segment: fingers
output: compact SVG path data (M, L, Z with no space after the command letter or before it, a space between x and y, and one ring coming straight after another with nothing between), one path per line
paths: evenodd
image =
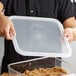
M10 20L10 23L6 29L5 32L5 38L11 40L12 40L13 37L16 36L16 32L13 24Z
M12 37L16 35L15 29L13 23L12 22L7 16L0 14L0 35L6 38L7 39L11 39L14 38Z
M0 30L0 37L3 37L4 35Z
M16 32L13 24L11 20L10 25L11 25L10 30L10 34L12 34L12 36L16 36Z
M13 37L11 30L10 32L10 28L7 28L5 31L4 35L6 39L11 40L12 40L12 36Z
M9 40L12 40L15 35L16 37L16 33L13 23L10 21L8 25L5 25L7 26L0 31L0 35Z
M66 28L64 31L64 36L68 39L69 43L71 41L73 41L73 37L72 30L71 28Z

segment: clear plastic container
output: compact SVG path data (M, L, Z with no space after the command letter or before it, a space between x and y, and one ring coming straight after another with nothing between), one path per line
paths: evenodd
M72 50L67 39L64 36L63 38L63 33L64 31L63 26L58 20L51 18L34 17L28 17L24 16L26 17L20 16L13 16L9 18L13 21L17 34L17 36L13 38L13 42L16 52L20 54L20 55L27 56L40 56L55 57L67 57L71 56L72 52Z
M24 61L13 63L8 65L9 73L10 76L26 76L22 73L27 70L31 70L39 68L52 68L54 66L58 66L64 68L68 73L65 75L61 75L64 76L76 76L76 67L70 63L69 63L64 60L56 58L54 59L50 57L41 57L43 58L38 58ZM60 63L62 64L59 64Z

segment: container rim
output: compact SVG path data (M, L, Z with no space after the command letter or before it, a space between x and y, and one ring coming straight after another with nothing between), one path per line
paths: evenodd
M14 47L17 53L21 54L19 55L28 56L40 56L53 57L61 57L66 58L71 56L72 54L72 50L68 41L66 37L63 37L65 42L66 42L65 45L67 50L66 51L68 52L64 53L53 53L49 52L51 53L45 52L33 52L33 55L32 52L24 51L21 49L20 49L18 44L17 39L16 37L13 37L13 41ZM44 21L48 21L48 22L52 21L58 24L58 26L60 29L60 31L61 35L62 35L64 31L63 26L61 23L61 22L54 18L48 18L38 17L34 17L24 16L26 17L22 16L12 16L8 17L12 20L15 19L22 20L20 19L27 20L31 20L29 19L33 20Z

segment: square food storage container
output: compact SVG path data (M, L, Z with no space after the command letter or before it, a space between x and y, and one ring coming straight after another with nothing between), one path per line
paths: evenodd
M76 76L75 71L76 73L76 67L70 63L69 63L64 60L57 58L45 57L41 57L43 58L38 58L24 61L13 63L9 64L8 66L9 72L9 76L36 76L34 75L27 75L23 73L27 70L32 70L40 68L51 68L55 66L61 67L62 68L67 71L67 74L57 75L44 75L47 76ZM54 63L54 64L53 65L53 63ZM59 63L60 63L60 64L59 65ZM38 76L39 76L39 75L38 74ZM43 76L43 75L42 74L42 76Z
M72 52L72 50L67 39L64 37L63 36L64 31L63 26L58 20L51 18L34 17L30 17L24 16L26 17L20 16L11 16L10 19L12 20L16 30L17 36L13 38L13 41L14 47L17 53L21 54L19 55L28 56L39 56L54 57L67 57L71 56Z

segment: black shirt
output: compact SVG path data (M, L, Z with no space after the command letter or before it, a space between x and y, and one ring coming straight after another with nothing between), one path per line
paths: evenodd
M76 0L72 0L75 2L73 2L74 6L75 16L76 18Z
M74 16L74 12L72 11L74 11L73 6L73 2L72 4L71 0L0 0L3 1L4 5L5 3L5 7L6 11L5 9L5 14L9 16L12 15L25 15L32 16L45 17L56 18L60 20L62 22L67 18L72 17L70 16Z
M70 17L74 16L73 2L72 4L71 0L0 0L1 1L4 3L5 7L5 15L9 16L14 15L30 16L44 17L55 18L59 20L63 23L64 20ZM11 40L6 40L5 38L5 50L3 59L2 64L2 70L0 71L5 72L7 72L8 71L7 66L8 64L14 62L22 60L30 59L31 58L35 58L33 57L24 57L16 53L15 51ZM55 60L53 58L52 65L56 64L55 63Z

